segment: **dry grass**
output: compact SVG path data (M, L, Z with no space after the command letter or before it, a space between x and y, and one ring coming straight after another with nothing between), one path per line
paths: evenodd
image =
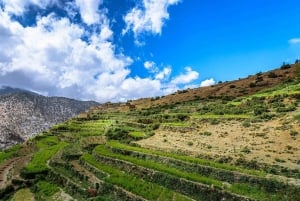
M284 167L295 169L300 168L300 164L297 164L300 156L300 150L299 146L300 142L300 135L294 138L290 135L290 131L293 130L300 131L300 125L295 121L289 121L291 117L290 116L286 116L281 119L272 120L267 122L259 123L253 123L248 127L244 127L241 121L233 120L229 120L223 121L216 125L213 125L208 122L204 123L199 121L198 126L191 131L183 133L160 129L156 131L155 135L150 138L138 142L141 146L151 148L170 151L182 151L197 156L201 155L209 156L216 159L223 157L232 157L233 159L237 159L243 157L248 160L252 160L253 159L259 162L270 164L277 164ZM205 132L211 135L204 135ZM246 146L247 151L244 150ZM188 142L194 142L192 144Z

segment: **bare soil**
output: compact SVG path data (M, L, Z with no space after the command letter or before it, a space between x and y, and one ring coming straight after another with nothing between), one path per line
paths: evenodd
M224 120L217 125L213 125L208 122L198 122L196 127L190 131L187 132L173 131L161 128L156 131L154 136L137 142L139 144L143 147L169 151L182 152L195 156L207 156L216 159L233 157L233 160L243 157L247 160L256 160L257 162L266 163L271 165L275 164L293 169L300 169L299 159L300 161L300 134L293 138L290 133L292 130L296 131L300 131L300 125L290 117L287 116L283 118L260 123L253 123L248 127L244 127L241 121L233 120ZM210 133L204 136L203 132Z

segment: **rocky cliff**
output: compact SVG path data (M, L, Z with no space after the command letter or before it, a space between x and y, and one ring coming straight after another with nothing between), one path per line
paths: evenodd
M62 122L69 118L73 117L95 105L99 104L91 101L81 101L60 97L47 97L31 92L19 89L16 89L8 87L2 87L0 90L0 149L4 149L10 146L21 142L47 129L54 124Z

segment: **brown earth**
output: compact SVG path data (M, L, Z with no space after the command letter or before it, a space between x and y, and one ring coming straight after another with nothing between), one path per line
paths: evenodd
M178 131L171 131L168 129L161 128L156 131L154 136L137 142L139 144L143 147L162 150L187 153L194 156L201 156L210 157L215 159L228 158L235 160L239 158L244 158L248 160L255 160L258 162L273 165L275 164L293 169L300 169L299 158L300 160L300 150L299 146L300 142L300 136L293 137L289 134L291 130L300 131L300 126L298 122L291 120L291 117L285 116L283 118L260 123L252 123L250 127L244 127L241 121L233 120L222 120L218 125L213 125L206 121L194 119L190 121L196 122L197 126L190 131L183 131L179 128ZM204 132L208 133L205 136Z

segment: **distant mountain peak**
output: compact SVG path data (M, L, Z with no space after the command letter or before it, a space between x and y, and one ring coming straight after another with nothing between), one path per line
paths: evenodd
M60 123L85 111L91 107L97 105L97 102L89 101L82 101L61 97L46 97L31 91L5 86L0 86L0 116L1 114L0 123L0 149L4 149L8 147L21 142L39 133L44 131L55 124Z

